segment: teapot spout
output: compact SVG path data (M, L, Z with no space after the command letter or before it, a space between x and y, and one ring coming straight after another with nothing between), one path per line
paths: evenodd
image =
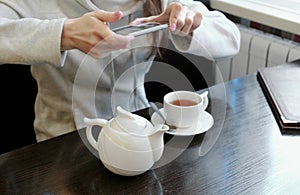
M165 132L165 131L169 130L169 126L168 126L164 124L156 124L153 129L152 134L151 132L151 136L156 134L160 134Z

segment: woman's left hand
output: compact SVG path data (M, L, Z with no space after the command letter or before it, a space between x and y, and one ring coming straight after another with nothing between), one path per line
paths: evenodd
M191 35L194 30L200 26L202 19L202 14L199 12L195 12L189 9L185 6L177 2L176 2L169 4L167 8L160 15L141 18L138 18L131 22L130 24L134 25L147 22L152 22L167 23L169 24L169 28L172 32L174 34L181 36L186 36Z

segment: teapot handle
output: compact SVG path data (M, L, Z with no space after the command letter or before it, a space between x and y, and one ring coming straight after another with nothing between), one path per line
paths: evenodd
M95 149L98 151L98 142L94 137L92 132L92 128L94 125L98 125L98 126L102 127L106 125L108 121L104 119L90 119L85 117L84 120L84 121L86 124L87 125L86 130L86 136L88 141L93 147Z
M206 91L200 94L201 98L202 96L203 102L203 107L205 111L208 106L208 101L209 103L208 96L208 91Z

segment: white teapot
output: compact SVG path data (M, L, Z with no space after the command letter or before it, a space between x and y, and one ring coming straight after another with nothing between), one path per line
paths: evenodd
M140 116L131 113L117 106L117 116L108 121L104 119L95 119L83 118L87 126L86 131L86 135L89 142L98 152L100 159L106 168L115 173L120 175L129 176L137 175L145 172L151 168L155 162L161 158L164 148L163 135L169 128L168 126L163 124L154 126L146 119ZM103 128L102 129L97 140L93 137L92 130L93 125L97 125Z

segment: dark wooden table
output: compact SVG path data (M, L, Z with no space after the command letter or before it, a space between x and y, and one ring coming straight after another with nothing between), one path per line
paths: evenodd
M219 85L213 86L209 90L224 89L226 96L218 94L211 97L211 103L210 110L215 120L214 127L205 133L192 137L165 136L166 149L162 159L168 159L168 154L175 148L178 152L182 147L184 152L167 163L158 162L152 169L141 175L131 177L119 176L108 171L97 157L91 153L83 143L77 131L46 141L9 152L0 156L0 194L300 194L300 136L282 135L254 74L242 78L233 80L225 84L225 86ZM185 143L189 143L187 149Z

